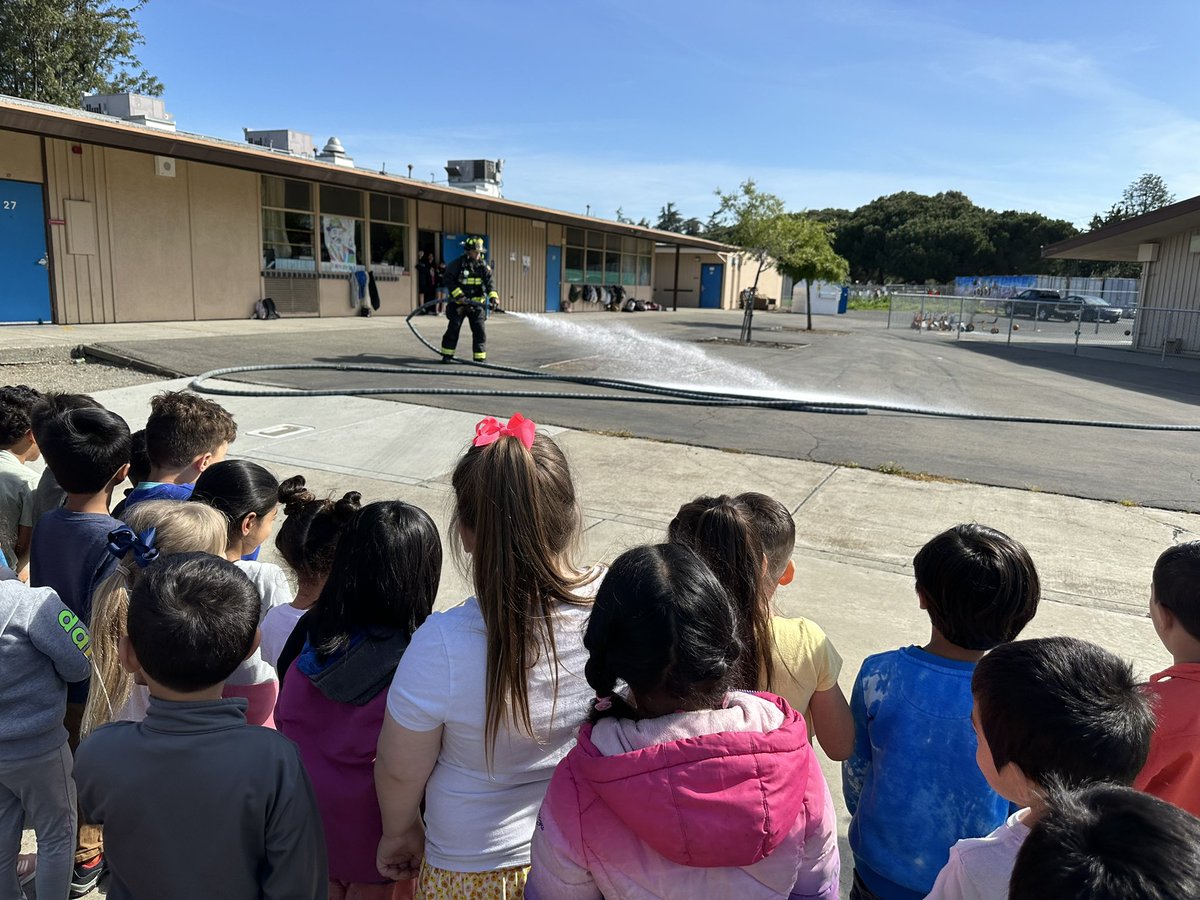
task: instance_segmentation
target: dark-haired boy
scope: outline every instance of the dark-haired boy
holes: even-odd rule
[[[850,703],[855,722],[855,751],[843,765],[843,793],[852,818],[848,834],[856,865],[851,898],[894,900],[920,900],[929,893],[956,840],[991,832],[1006,820],[1009,804],[991,788],[975,764],[976,744],[972,721],[971,679],[977,662],[988,650],[1014,639],[1036,613],[1041,589],[1034,565],[1023,545],[997,530],[974,524],[957,525],[929,541],[914,557],[917,597],[932,622],[931,638],[924,647],[911,646],[867,657],[856,679]]]
[[[328,897],[329,883],[319,811],[296,747],[272,729],[246,726],[244,699],[221,699],[223,683],[258,644],[259,596],[250,579],[230,562],[207,554],[182,552],[152,564],[143,571],[129,599],[128,635],[120,640],[121,664],[148,684],[150,699],[146,720],[105,725],[83,742],[77,754],[75,775],[82,810],[105,827],[111,876],[109,900],[168,897],[184,900]]]
[[[1161,554],[1154,567],[1150,604],[1151,617],[1158,636],[1174,659],[1171,667],[1153,676],[1147,689],[1155,706],[1157,724],[1146,766],[1135,781],[1134,786],[1200,816],[1200,542],[1194,541],[1172,547]]]
[[[1014,860],[1030,830],[1045,812],[1045,798],[1054,791],[1077,789],[1097,782],[1130,785],[1145,763],[1154,726],[1154,715],[1127,662],[1092,643],[1068,637],[1053,637],[1013,642],[994,649],[977,664],[972,684],[975,701],[973,719],[978,741],[977,766],[996,793],[1022,808],[988,836],[957,841],[929,896],[930,900],[1005,900]]]
[[[36,435],[36,418],[48,418],[71,409],[88,408],[101,408],[101,404],[88,395],[58,392],[45,394],[30,415]],[[34,493],[34,525],[45,513],[65,506],[66,494],[58,484],[50,468],[46,465]]]
[[[1068,897],[1092,900],[1182,900],[1200,897],[1200,821],[1184,811],[1147,794],[1119,786],[1101,785],[1053,798],[1045,815],[1031,830],[1016,859],[1006,896],[1015,900],[1063,900]]]
[[[35,519],[33,498],[38,476],[27,464],[38,459],[40,452],[32,431],[31,410],[41,399],[40,393],[24,385],[0,387],[0,555],[0,562],[5,562],[24,580],[28,579],[28,553]]]
[[[230,445],[236,438],[236,424],[231,415],[217,403],[187,391],[161,393],[151,400],[151,412],[145,428],[146,452],[150,462],[150,475],[125,498],[123,510],[127,511],[142,501],[156,499],[187,500],[191,495],[196,479],[209,466],[224,459]]]
[[[44,458],[59,485],[66,493],[66,505],[43,514],[34,527],[30,557],[31,585],[51,587],[82,623],[90,622],[92,596],[97,585],[115,569],[119,560],[108,551],[108,534],[123,524],[108,514],[112,491],[126,477],[130,451],[130,431],[122,418],[102,407],[63,407],[55,397],[34,408],[33,429]],[[72,896],[81,896],[93,887],[103,872],[103,841],[99,828],[80,819]],[[68,686],[66,723],[71,750],[77,747],[89,684],[87,680]]]

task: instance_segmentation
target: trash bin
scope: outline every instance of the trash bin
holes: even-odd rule
[[[848,308],[849,292],[848,286],[842,286],[840,290],[837,311],[838,314],[845,314]]]

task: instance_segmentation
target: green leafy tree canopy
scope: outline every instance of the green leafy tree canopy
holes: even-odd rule
[[[829,230],[823,222],[801,216],[786,215],[776,225],[775,269],[792,278],[794,282],[804,282],[806,286],[806,296],[807,330],[812,331],[811,286],[814,281],[844,283],[849,277],[849,262],[835,252],[831,244]]]
[[[161,82],[144,68],[134,51],[145,42],[135,16],[148,0],[127,5],[111,0],[0,0],[0,93],[76,108],[83,94],[134,92],[158,97],[164,91]]]

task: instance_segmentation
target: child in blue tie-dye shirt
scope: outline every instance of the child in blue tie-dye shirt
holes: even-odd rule
[[[971,681],[976,662],[991,648],[1014,639],[1035,614],[1040,597],[1039,576],[1025,547],[1005,534],[978,524],[958,525],[930,540],[914,558],[917,597],[933,623],[930,642],[874,655],[865,660],[853,688],[851,707],[855,722],[855,749],[843,766],[843,791],[852,820],[848,834],[856,865],[851,900],[920,900],[929,893],[956,840],[987,835],[1006,820],[1010,804],[991,789],[975,763],[976,743],[973,727]]]

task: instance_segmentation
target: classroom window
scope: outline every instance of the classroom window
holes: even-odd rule
[[[261,189],[262,207],[262,268],[283,271],[314,271],[316,267],[314,252],[314,226],[312,186],[306,182],[271,176],[263,176]]]
[[[379,194],[370,194],[370,265],[386,274],[400,274],[408,267],[407,201],[403,198]]]
[[[653,246],[651,242],[631,237],[569,227],[566,231],[566,245],[564,255],[564,278],[566,282],[605,285],[648,286],[650,282],[650,268]]]

